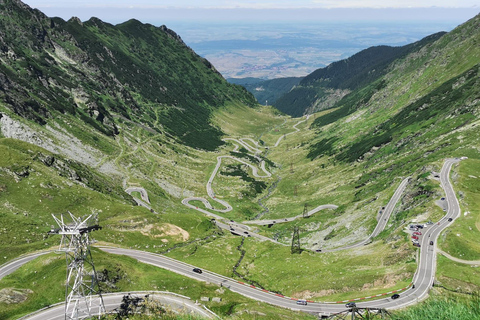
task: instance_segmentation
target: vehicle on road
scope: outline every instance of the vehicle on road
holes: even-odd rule
[[[452,218],[448,218],[448,220],[450,223],[453,219]]]
[[[445,200],[444,196],[443,198],[442,196],[441,200]]]
[[[356,307],[356,303],[354,302],[350,302],[346,304],[345,307],[349,308],[353,308]]]
[[[193,272],[200,274],[202,274],[202,270],[199,268],[195,268],[194,267]]]
[[[321,252],[323,250],[319,249],[314,250],[317,252]]]
[[[391,300],[392,298],[393,300],[398,298],[401,296],[398,294],[394,294],[391,296]]]
[[[299,305],[307,305],[307,301],[305,300],[297,300],[296,304]]]
[[[433,245],[435,243],[432,241],[430,241],[430,245]]]

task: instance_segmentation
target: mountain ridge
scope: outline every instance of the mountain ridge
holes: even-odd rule
[[[175,32],[164,26],[158,27],[133,20],[114,26],[94,17],[82,23],[77,17],[65,21],[60,18],[50,18],[18,1],[5,1],[1,5],[0,9],[7,13],[1,21],[0,44],[3,52],[0,82],[0,87],[4,102],[18,114],[44,125],[52,116],[52,112],[68,113],[81,118],[98,130],[109,135],[118,134],[112,112],[141,122],[157,131],[166,131],[185,143],[202,148],[213,149],[222,144],[220,131],[209,124],[212,110],[240,100],[254,107],[254,98],[242,88],[228,84],[208,61],[194,53]],[[181,79],[174,75],[182,73],[187,77]],[[34,77],[36,81],[27,80],[27,76]],[[32,29],[31,33],[24,32],[25,28]],[[21,88],[29,88],[27,92]]]
[[[316,70],[302,79],[299,84],[290,91],[282,96],[275,102],[274,106],[281,111],[293,116],[298,116],[302,115],[306,112],[311,113],[332,107],[350,92],[378,79],[386,73],[390,64],[397,59],[401,58],[410,52],[417,50],[421,47],[438,39],[446,33],[444,32],[439,32],[428,36],[418,41],[404,46],[396,47],[382,45],[368,48],[357,53],[349,58],[334,62],[327,66]]]

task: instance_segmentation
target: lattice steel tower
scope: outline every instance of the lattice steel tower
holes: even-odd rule
[[[302,251],[300,244],[300,238],[299,227],[295,225],[292,238],[291,251],[292,254],[298,253],[299,255]]]
[[[93,214],[84,219],[76,217],[69,212],[71,221],[65,223],[63,214],[58,218],[51,214],[60,227],[50,232],[62,235],[59,251],[65,252],[67,265],[66,293],[65,294],[65,320],[80,319],[97,316],[105,312],[105,308],[98,284],[97,277],[90,250],[91,239],[89,237],[90,232],[101,229],[98,223],[97,215]]]

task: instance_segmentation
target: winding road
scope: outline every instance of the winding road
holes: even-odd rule
[[[412,282],[414,286],[401,294],[399,298],[394,300],[389,297],[377,300],[365,302],[358,302],[356,306],[364,308],[369,307],[375,308],[398,309],[414,304],[426,297],[433,284],[436,267],[435,247],[439,234],[446,228],[451,225],[460,214],[460,207],[454,191],[449,180],[449,173],[453,164],[458,163],[460,159],[446,159],[440,174],[441,185],[444,190],[448,208],[446,215],[438,222],[424,228],[421,243],[418,267]],[[140,261],[161,267],[199,280],[220,284],[250,298],[286,308],[324,315],[339,312],[346,309],[342,304],[310,302],[305,306],[297,305],[295,299],[262,290],[233,279],[204,270],[203,274],[199,275],[192,272],[194,266],[160,255],[126,249],[108,248],[102,248],[107,252],[127,255]],[[406,184],[409,178],[402,180],[402,184]],[[429,245],[431,240],[435,245]],[[374,232],[370,237],[379,233]],[[450,217],[453,221],[448,221]]]
[[[416,303],[426,297],[434,282],[436,266],[436,245],[439,234],[460,216],[460,207],[454,191],[449,179],[449,175],[452,165],[459,162],[459,159],[446,159],[440,174],[441,185],[445,192],[445,196],[448,206],[446,215],[439,222],[426,226],[423,230],[423,234],[420,240],[421,244],[418,267],[412,281],[414,286],[402,293],[398,299],[393,300],[389,297],[361,303],[361,299],[355,299],[350,301],[357,301],[357,307],[365,307],[395,309],[402,308]],[[101,247],[101,249],[109,253],[126,255],[134,258],[142,262],[157,266],[194,279],[218,284],[240,294],[253,299],[286,308],[323,315],[344,311],[345,307],[341,304],[309,301],[307,305],[297,305],[295,299],[269,292],[230,278],[205,270],[200,274],[193,272],[194,266],[162,255],[128,249]],[[5,264],[0,269],[0,275],[5,275],[12,271],[12,264]],[[16,260],[16,267],[37,257],[35,255]],[[434,245],[429,245],[432,240]],[[407,177],[402,183],[406,183]],[[43,254],[38,252],[37,256]],[[374,236],[375,232],[370,237]]]
[[[406,177],[401,183],[394,193],[394,194],[387,205],[383,211],[383,213],[380,217],[376,227],[370,236],[366,239],[357,243],[350,245],[338,248],[328,250],[324,250],[324,252],[333,252],[342,250],[351,249],[369,244],[372,240],[375,237],[379,234],[384,230],[395,207],[397,202],[398,202],[406,187],[411,178],[412,177]]]
[[[214,313],[191,301],[190,298],[173,293],[167,292],[120,292],[118,293],[108,294],[102,295],[102,296],[106,312],[112,312],[119,307],[124,296],[129,294],[142,298],[147,295],[163,305],[168,305],[171,309],[181,311],[186,314],[190,314],[196,317],[200,317],[208,319],[212,319],[217,317]],[[65,307],[64,303],[60,303],[33,313],[24,317],[20,318],[20,320],[65,320]],[[79,318],[85,318],[86,316],[84,312],[80,311]],[[95,309],[94,313],[99,313]]]
[[[249,237],[255,237],[263,241],[270,241],[278,244],[285,245],[270,238],[263,236],[251,231],[251,228],[246,224],[263,225],[291,222],[303,216],[303,214],[294,217],[275,219],[243,221],[243,223],[235,222],[232,220],[229,221],[223,217],[213,212],[224,213],[234,210],[228,202],[217,198],[212,187],[213,182],[222,164],[223,159],[231,159],[249,167],[252,171],[253,176],[257,178],[267,178],[273,175],[265,168],[265,161],[258,156],[262,151],[258,148],[268,149],[272,147],[264,146],[259,146],[259,143],[250,138],[243,138],[239,139],[231,138],[225,138],[224,141],[234,141],[234,151],[237,151],[240,145],[250,152],[255,153],[250,155],[254,157],[259,161],[261,171],[264,173],[259,175],[259,169],[251,164],[243,160],[236,157],[226,155],[217,157],[217,163],[206,185],[207,194],[211,200],[221,205],[222,208],[214,207],[209,200],[202,197],[189,197],[182,200],[182,204],[190,208],[201,212],[214,219],[217,226],[230,232],[237,235]],[[298,121],[292,128],[296,130],[286,134],[278,138],[273,147],[277,147],[284,137],[300,131],[297,127],[300,124],[306,122],[309,118],[308,114],[304,120]],[[335,209],[339,207],[331,204],[321,205],[309,211],[306,215],[310,216],[323,209]],[[202,203],[206,209],[204,209],[190,203],[192,201],[198,201]],[[248,141],[255,146],[250,145],[247,141]]]

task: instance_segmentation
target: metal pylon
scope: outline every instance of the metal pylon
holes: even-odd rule
[[[299,255],[302,251],[300,244],[300,240],[299,227],[295,225],[292,238],[291,251],[292,254],[299,253]]]
[[[98,284],[96,272],[90,250],[90,242],[89,233],[102,228],[97,223],[97,216],[93,214],[84,219],[76,217],[69,212],[70,221],[66,224],[63,214],[58,218],[51,214],[59,226],[59,228],[51,231],[51,233],[57,233],[63,236],[58,251],[65,252],[67,267],[67,273],[65,297],[65,319],[70,320],[98,316],[106,312]]]
[[[308,212],[308,205],[306,202],[304,205],[303,216],[303,218],[307,218],[309,217]]]
[[[362,319],[366,320],[381,319],[390,319],[390,313],[386,309],[378,308],[363,308],[353,307],[338,313],[333,314],[328,317],[328,319],[341,320],[351,320],[358,319],[358,320]]]

